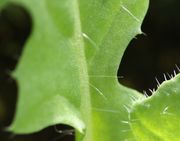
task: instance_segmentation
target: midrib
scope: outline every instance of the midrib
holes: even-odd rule
[[[83,37],[82,36],[81,21],[80,17],[79,4],[78,0],[74,0],[73,2],[75,22],[75,29],[74,33],[75,33],[73,42],[76,56],[76,60],[78,64],[80,85],[81,104],[80,110],[81,110],[82,117],[85,123],[86,127],[86,133],[83,141],[93,141],[92,134],[92,120],[91,115],[92,117],[91,108],[91,101],[89,84],[88,71],[86,59],[85,54]]]

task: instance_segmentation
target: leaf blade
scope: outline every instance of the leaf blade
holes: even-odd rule
[[[133,118],[140,119],[133,124],[132,125],[132,129],[138,141],[139,140],[143,140],[143,138],[147,138],[154,136],[154,140],[163,140],[168,141],[172,140],[176,141],[180,139],[179,132],[179,124],[178,126],[179,121],[179,117],[180,115],[178,111],[178,107],[180,106],[179,101],[179,95],[180,91],[179,87],[180,79],[180,75],[177,75],[176,77],[161,84],[160,86],[154,94],[149,98],[139,102],[135,103],[134,107],[131,114],[132,120]],[[147,130],[151,131],[148,133],[145,131]],[[142,133],[142,128],[145,128],[143,132]],[[140,125],[142,126],[140,129]]]
[[[125,107],[127,103],[130,107],[132,102],[131,98],[137,98],[141,95],[137,92],[119,85],[116,76],[115,78],[119,62],[128,43],[135,35],[139,33],[141,23],[147,9],[148,0],[136,0],[132,1],[128,0],[124,1],[117,0],[109,1],[100,0],[96,1],[90,1],[64,0],[63,1],[55,0],[53,4],[47,0],[36,1],[22,0],[16,0],[16,2],[21,4],[27,8],[31,13],[34,23],[33,32],[27,44],[20,62],[14,74],[19,83],[20,89],[20,95],[17,109],[18,109],[14,122],[9,130],[19,133],[28,133],[39,130],[46,126],[58,123],[65,123],[69,124],[77,129],[81,132],[86,129],[84,141],[108,141],[114,138],[118,140],[124,140],[134,137],[130,132],[120,133],[127,126],[122,122],[128,119],[128,112]],[[36,112],[33,107],[39,104],[42,104]],[[47,118],[42,123],[40,119],[42,115]],[[112,120],[120,124],[111,124]],[[89,8],[83,8],[86,3]],[[86,9],[93,9],[92,13]],[[71,113],[66,107],[72,109]],[[86,39],[83,39],[83,35],[86,35]],[[99,78],[100,75],[105,77]],[[110,132],[115,129],[115,132]],[[95,17],[97,13],[100,14]],[[43,110],[44,107],[47,111]],[[98,76],[93,78],[92,76]],[[34,116],[32,113],[36,113]]]

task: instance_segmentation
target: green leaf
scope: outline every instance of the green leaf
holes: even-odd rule
[[[129,110],[128,106],[131,107],[132,100],[141,97],[139,93],[123,86],[119,84],[116,76],[118,67],[124,51],[131,39],[136,35],[141,33],[140,26],[144,17],[148,4],[148,0],[52,0],[14,0],[13,2],[19,4],[28,9],[32,17],[33,23],[33,30],[24,50],[20,62],[13,75],[17,79],[19,87],[19,96],[16,114],[13,124],[9,128],[9,130],[18,133],[29,133],[38,131],[50,125],[61,123],[67,124],[76,128],[79,132],[84,133],[83,141],[97,141],[126,140],[134,138],[132,132],[127,132],[130,128],[129,124],[125,124],[129,114]],[[80,136],[77,132],[77,140],[81,140]]]
[[[180,127],[179,123],[180,121],[179,116],[180,118],[179,106],[180,108],[180,86],[179,88],[180,80],[180,75],[177,75],[176,77],[168,81],[166,81],[159,87],[157,91],[152,94],[154,95],[142,101],[136,102],[131,113],[130,124],[137,141],[145,141],[143,140],[150,141],[179,141],[180,139],[180,130],[179,132]]]

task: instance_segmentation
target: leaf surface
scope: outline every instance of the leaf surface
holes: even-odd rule
[[[133,109],[131,112],[131,117],[130,122],[131,128],[135,136],[137,141],[144,141],[145,138],[146,140],[147,141],[179,141],[180,139],[180,130],[179,132],[180,126],[180,118],[179,120],[180,114],[179,110],[180,104],[180,86],[179,88],[180,80],[180,75],[177,75],[176,77],[168,81],[166,81],[159,87],[157,91],[152,94],[154,95],[142,101],[136,102],[133,107]]]
[[[116,76],[119,63],[126,47],[132,38],[136,35],[141,33],[140,27],[148,6],[148,0],[57,0],[14,0],[13,2],[21,5],[29,11],[32,17],[33,25],[33,30],[31,35],[27,42],[20,61],[13,75],[18,80],[19,90],[19,95],[16,115],[13,123],[8,130],[18,133],[29,133],[38,131],[50,125],[61,123],[67,124],[76,128],[80,133],[77,133],[77,140],[81,140],[81,133],[84,133],[83,141],[108,141],[115,140],[120,141],[134,139],[133,133],[129,132],[130,126],[125,124],[129,114],[129,109],[133,100],[142,96],[137,92],[119,84]]]

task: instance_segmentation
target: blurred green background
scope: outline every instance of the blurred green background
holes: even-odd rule
[[[175,66],[176,65],[180,67],[180,42],[179,44],[180,36],[180,0],[151,0],[149,10],[143,24],[142,30],[146,35],[139,35],[134,39],[130,43],[126,51],[121,64],[118,71],[118,76],[123,76],[123,78],[119,79],[120,83],[137,90],[141,92],[146,91],[150,96],[151,94],[150,89],[156,88],[157,83],[155,79],[156,78],[161,82],[164,80],[163,73],[167,73],[172,74],[175,69],[177,73],[178,72]],[[1,11],[0,16],[0,141],[31,141],[35,140],[46,141],[74,141],[74,135],[69,135],[71,132],[61,134],[56,131],[53,126],[47,128],[40,132],[34,134],[26,135],[14,135],[10,133],[5,132],[4,130],[11,122],[15,111],[15,107],[17,98],[18,88],[16,81],[12,79],[9,74],[13,71],[17,64],[20,56],[23,49],[24,44],[31,32],[32,24],[31,18],[26,10],[16,5],[11,4],[6,7]],[[57,125],[56,127],[60,130],[67,131],[70,127],[63,125]]]

